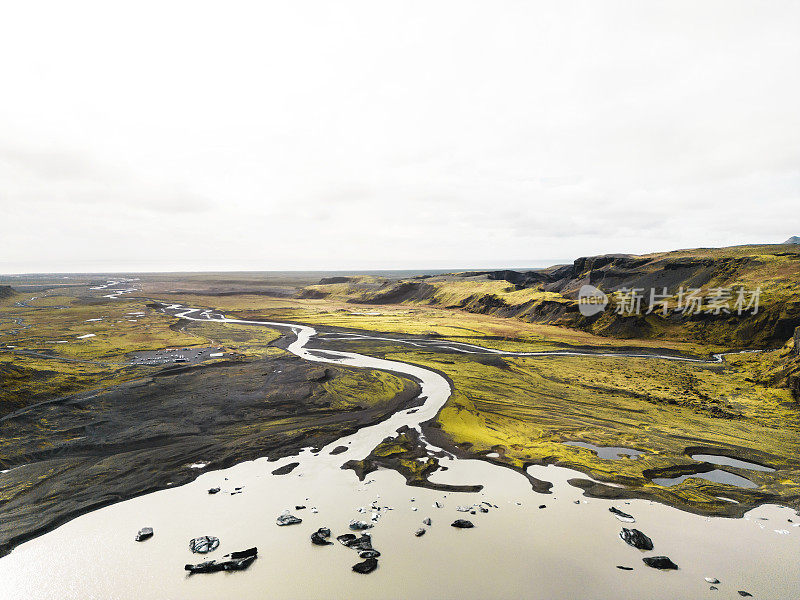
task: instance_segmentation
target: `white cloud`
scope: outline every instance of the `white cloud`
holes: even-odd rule
[[[680,247],[780,241],[800,231],[796,210],[800,188],[800,87],[796,75],[800,57],[800,6],[795,2],[462,2],[319,2],[275,3],[143,2],[125,7],[105,2],[5,3],[0,10],[0,209],[7,224],[0,239],[0,272],[104,269],[305,268],[521,266],[536,259],[556,260],[600,252],[642,252]]]

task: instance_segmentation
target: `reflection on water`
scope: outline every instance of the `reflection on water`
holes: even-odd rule
[[[755,483],[741,476],[720,469],[716,469],[708,472],[684,475],[672,478],[654,478],[652,481],[658,485],[669,486],[675,485],[684,481],[689,478],[702,478],[713,482],[731,485],[742,488],[752,488],[757,487]]]
[[[633,457],[637,457],[643,454],[643,452],[629,448],[624,447],[598,446],[590,443],[577,441],[567,441],[562,444],[570,446],[585,448],[593,451],[597,454],[599,458],[615,460],[620,459],[626,455]]]
[[[776,471],[773,468],[742,460],[719,455],[699,454],[695,454],[690,457],[694,460],[720,465],[724,465],[746,469],[759,471],[772,472]]]

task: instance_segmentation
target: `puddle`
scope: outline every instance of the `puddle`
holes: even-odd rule
[[[771,472],[776,471],[773,468],[742,460],[719,455],[699,454],[690,455],[693,460],[706,462],[718,465],[723,465],[758,471]]]
[[[689,478],[702,478],[713,482],[736,486],[742,488],[754,488],[758,486],[751,481],[745,478],[723,470],[716,469],[708,472],[684,475],[673,478],[656,478],[652,479],[653,483],[664,486],[670,486],[678,484]]]
[[[643,454],[644,452],[624,447],[598,446],[590,443],[575,441],[562,442],[565,445],[583,448],[593,451],[597,454],[599,458],[614,460],[620,459],[624,456],[637,457]]]

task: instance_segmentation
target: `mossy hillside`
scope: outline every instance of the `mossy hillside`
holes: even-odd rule
[[[519,469],[530,463],[554,463],[587,473],[594,479],[625,484],[649,496],[706,513],[729,512],[731,505],[717,498],[717,494],[740,500],[744,504],[761,502],[766,494],[796,505],[800,490],[800,422],[796,409],[786,406],[789,391],[750,384],[745,367],[729,370],[723,366],[715,369],[647,359],[504,358],[505,367],[482,364],[467,357],[415,352],[395,352],[386,356],[442,371],[453,381],[455,391],[432,425],[474,457],[497,451],[501,457],[495,460]],[[759,484],[754,492],[693,479],[671,488],[654,485],[642,474],[645,470],[696,464],[683,453],[692,445],[739,449],[746,456],[756,455],[780,471],[777,478],[771,473],[731,469]],[[603,460],[590,451],[562,444],[569,440],[612,446],[623,446],[646,452],[640,459]],[[719,418],[713,408],[719,406],[738,413],[732,418]]]

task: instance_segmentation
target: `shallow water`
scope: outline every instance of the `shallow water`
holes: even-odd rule
[[[653,483],[664,486],[670,486],[678,484],[689,478],[702,478],[713,482],[731,485],[742,488],[754,488],[758,486],[748,479],[732,473],[720,469],[716,469],[708,472],[685,475],[672,478],[653,478]]]
[[[298,337],[288,349],[305,359],[393,370],[419,378],[426,402],[415,411],[401,411],[386,421],[333,442],[316,455],[309,450],[274,462],[260,459],[202,475],[191,484],[142,496],[89,513],[21,546],[0,561],[0,597],[57,600],[201,598],[460,598],[588,598],[597,599],[702,597],[708,591],[703,576],[718,577],[727,598],[744,588],[760,599],[800,597],[800,578],[795,577],[795,558],[800,552],[800,533],[787,519],[798,520],[794,510],[764,505],[740,520],[700,517],[647,501],[619,502],[615,505],[636,517],[638,527],[654,540],[655,551],[644,554],[619,540],[620,524],[608,510],[613,502],[583,499],[567,482],[576,472],[556,467],[529,467],[531,476],[554,482],[553,494],[536,494],[521,474],[480,460],[442,460],[449,470],[432,475],[432,482],[485,485],[479,493],[446,493],[406,486],[400,474],[382,469],[359,483],[353,472],[339,469],[347,459],[365,457],[378,442],[402,425],[413,426],[434,416],[451,392],[445,378],[416,366],[329,350],[324,357],[304,349],[315,332],[309,327],[290,325]],[[349,520],[370,518],[357,510],[374,501],[395,509],[377,511],[381,516],[372,532],[375,547],[382,552],[377,571],[366,576],[353,573],[349,567],[359,561],[355,552],[338,544],[324,547],[312,546],[308,536],[322,525],[332,528],[334,536],[347,532]],[[205,559],[188,551],[188,540],[201,535],[219,536],[221,545],[208,559],[257,545],[260,557],[246,572],[187,575],[182,565]],[[641,556],[666,554],[682,568],[676,572],[659,572],[643,565]],[[454,507],[486,501],[499,506],[484,514],[460,513]],[[305,520],[300,525],[277,527],[274,518],[286,509]],[[152,525],[155,536],[142,544],[132,541],[137,530]],[[477,527],[460,531],[449,525],[456,518],[470,518]],[[270,471],[291,462],[301,463],[289,475],[273,476]],[[419,539],[412,534],[428,516],[434,525]],[[328,453],[338,445],[348,446],[348,452],[334,456]],[[207,488],[222,486],[222,492],[209,496]],[[634,567],[632,572],[616,570],[616,564]],[[207,312],[200,319],[224,320]],[[236,486],[243,486],[242,494],[230,495]],[[292,510],[297,503],[309,507],[303,511]]]
[[[751,462],[719,455],[695,454],[690,457],[694,460],[708,462],[713,464],[730,466],[752,470],[770,472],[774,472],[776,469]]]
[[[598,456],[598,458],[615,460],[623,458],[626,455],[633,457],[637,457],[643,454],[644,452],[624,447],[600,446],[585,442],[575,441],[562,442],[565,445],[584,448],[594,451]]]

